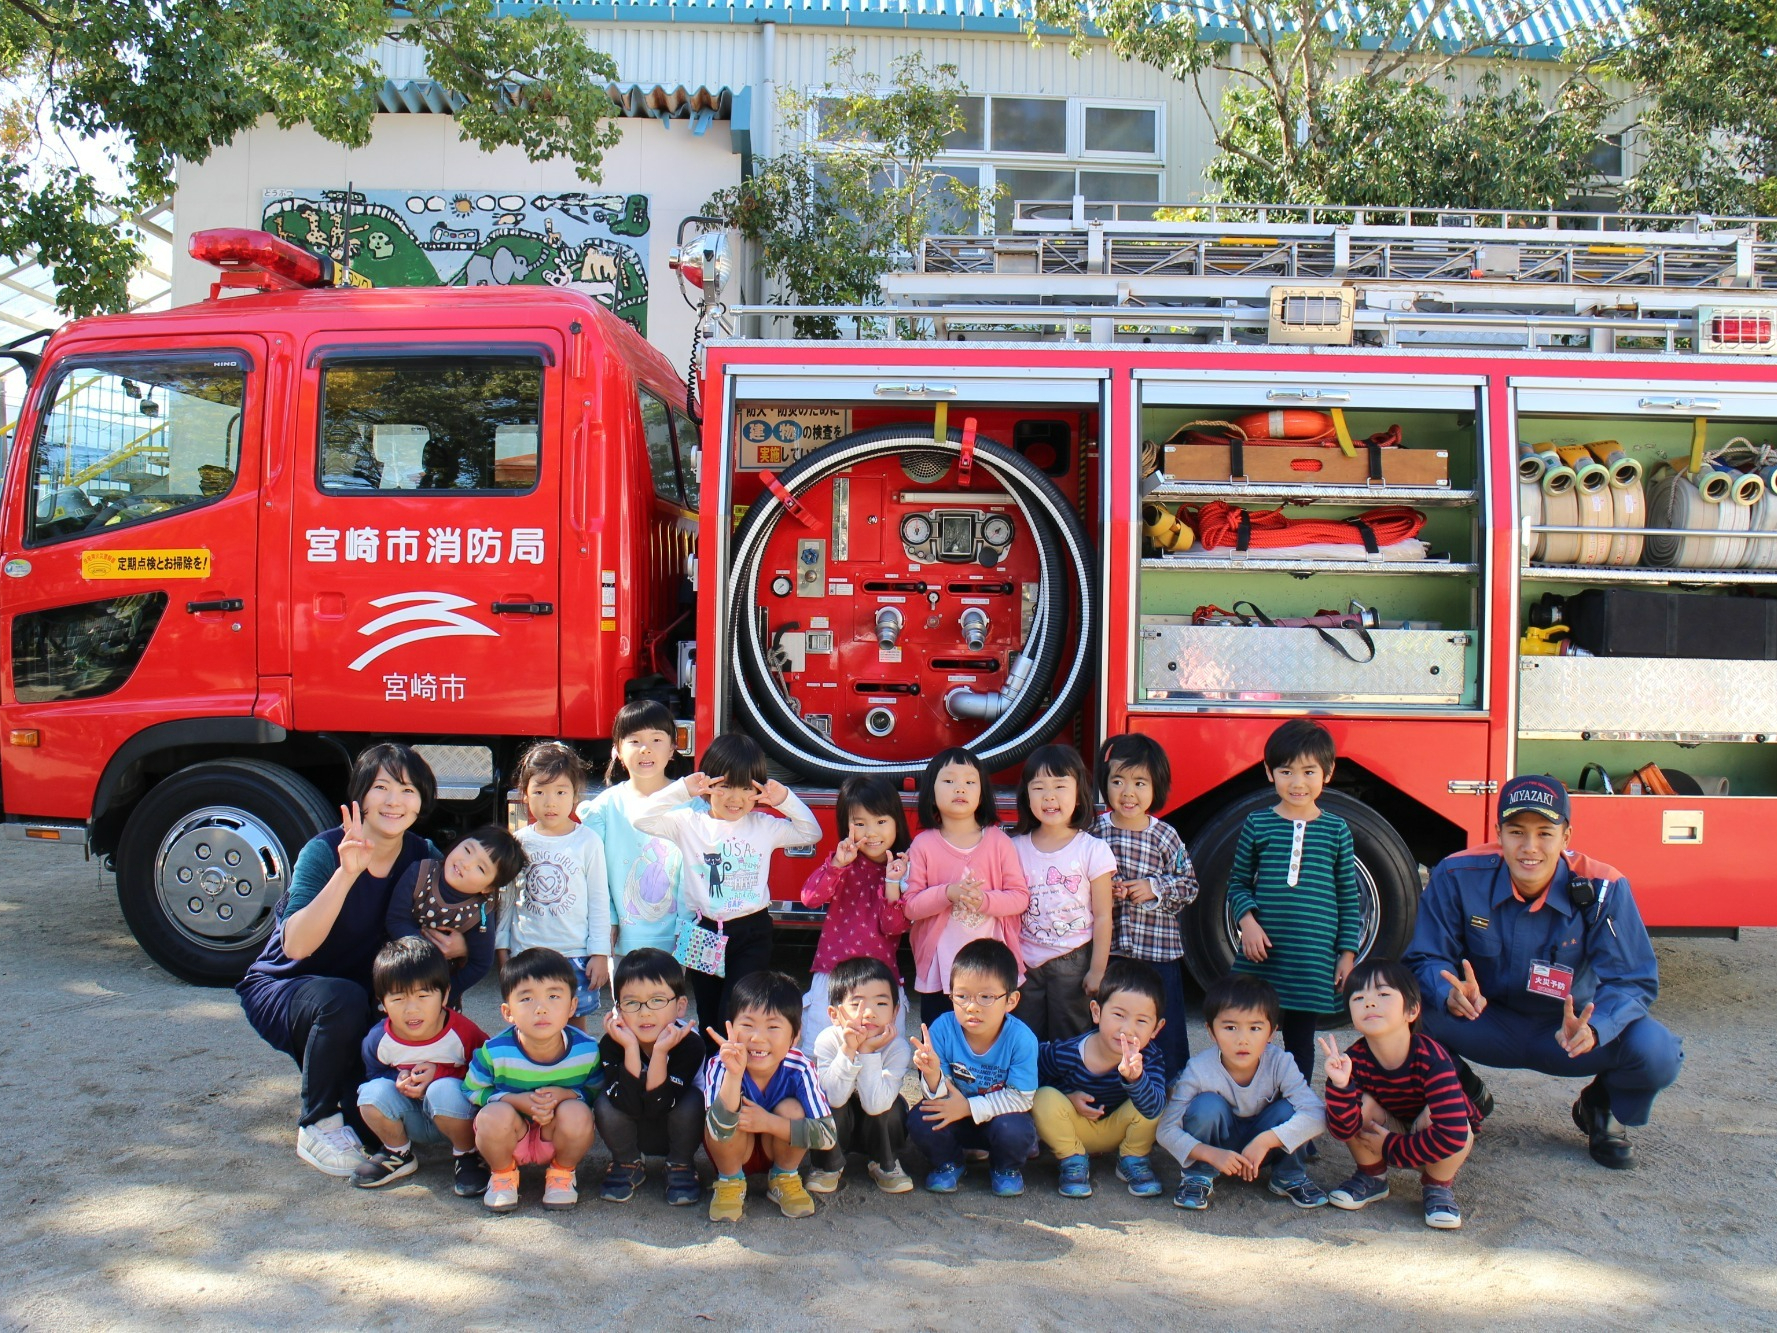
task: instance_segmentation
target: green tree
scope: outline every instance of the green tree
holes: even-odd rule
[[[782,304],[861,305],[879,301],[881,276],[916,250],[925,234],[973,229],[992,196],[932,166],[947,139],[965,126],[961,98],[965,91],[954,65],[929,66],[918,52],[897,59],[887,80],[855,69],[852,50],[832,54],[833,87],[813,93],[786,91],[780,102],[786,121],[811,128],[790,150],[758,161],[747,180],[714,193],[703,209],[755,247],[756,271],[777,286],[772,298]],[[838,326],[834,319],[800,318],[795,321],[797,337],[832,336]]]
[[[1195,7],[1138,0],[1032,0],[1028,28],[1036,41],[1043,25],[1066,31],[1078,52],[1095,29],[1119,56],[1143,62],[1188,83],[1212,128],[1217,152],[1207,167],[1213,198],[1231,201],[1488,208],[1543,208],[1560,205],[1595,178],[1589,160],[1608,101],[1583,66],[1573,67],[1555,94],[1547,99],[1527,76],[1510,81],[1502,58],[1476,92],[1454,99],[1447,91],[1460,58],[1500,53],[1497,36],[1547,7],[1545,3],[1503,4],[1492,28],[1483,30],[1469,12],[1448,0],[1386,0],[1359,7],[1333,0],[1257,1],[1218,9],[1218,21],[1239,29],[1240,43],[1206,39]]]
[[[385,37],[419,48],[431,76],[461,96],[457,128],[484,149],[516,145],[533,160],[567,156],[584,179],[596,182],[603,154],[621,135],[607,89],[616,67],[553,11],[540,8],[520,18],[500,17],[489,0],[155,0],[0,0],[0,77],[11,94],[0,110],[0,255],[34,250],[57,284],[62,308],[73,315],[126,308],[129,279],[143,261],[137,236],[103,215],[129,216],[170,196],[177,161],[198,162],[267,115],[283,129],[305,123],[329,140],[360,148],[370,139],[379,69],[374,50]],[[111,155],[120,184],[109,184],[71,158],[69,140],[98,144]]]
[[[1777,215],[1777,4],[1769,0],[1641,0],[1629,14],[1631,40],[1595,53],[1602,66],[1646,89],[1649,98],[1634,130],[1640,165],[1625,185],[1625,198],[1635,207],[1651,211]]]

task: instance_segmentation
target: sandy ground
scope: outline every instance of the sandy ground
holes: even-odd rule
[[[714,1228],[699,1209],[667,1209],[657,1183],[626,1207],[587,1200],[571,1215],[542,1215],[529,1180],[524,1210],[503,1218],[450,1194],[448,1165],[433,1157],[413,1179],[372,1194],[315,1173],[293,1154],[296,1070],[251,1033],[230,993],[183,986],[147,961],[126,934],[107,876],[72,850],[0,845],[0,1159],[7,1213],[0,1267],[0,1328],[488,1327],[622,1321],[632,1327],[1078,1328],[1439,1326],[1771,1326],[1777,1322],[1777,1226],[1771,1205],[1777,1133],[1772,992],[1777,983],[1777,931],[1749,932],[1743,941],[1672,941],[1659,945],[1666,992],[1657,1012],[1686,1039],[1688,1067],[1635,1140],[1640,1168],[1615,1174],[1592,1165],[1567,1115],[1575,1084],[1505,1072],[1491,1078],[1499,1106],[1459,1184],[1468,1223],[1460,1233],[1431,1233],[1420,1223],[1417,1182],[1397,1172],[1394,1197],[1360,1214],[1302,1212],[1256,1188],[1224,1183],[1208,1213],[1185,1215],[1163,1200],[1135,1201],[1100,1167],[1098,1196],[1081,1202],[1055,1196],[1053,1164],[1034,1163],[1023,1200],[995,1201],[975,1174],[958,1195],[884,1197],[855,1178],[810,1221],[787,1222],[756,1192],[739,1228]],[[1345,1174],[1344,1149],[1330,1147],[1316,1173],[1329,1186]],[[494,998],[477,992],[469,1010],[492,1028]]]

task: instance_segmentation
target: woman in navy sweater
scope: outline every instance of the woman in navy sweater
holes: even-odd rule
[[[369,984],[373,960],[388,936],[385,924],[392,892],[412,864],[439,851],[411,828],[433,808],[436,781],[425,761],[404,744],[384,743],[365,749],[353,766],[341,826],[314,837],[299,855],[271,937],[236,989],[250,1023],[266,1042],[294,1058],[302,1072],[302,1102],[296,1151],[305,1162],[330,1175],[349,1176],[364,1158],[361,1141],[346,1119],[356,1119],[356,1091],[363,1077],[360,1043],[374,1016]],[[447,956],[466,953],[462,936],[433,937]]]

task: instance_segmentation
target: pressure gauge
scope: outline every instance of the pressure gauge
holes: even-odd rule
[[[989,515],[983,521],[980,529],[981,541],[986,546],[1003,549],[1011,544],[1014,534],[1014,526],[1010,519],[1001,515]]]
[[[905,516],[900,524],[900,535],[904,544],[910,546],[921,546],[929,541],[932,533],[932,524],[929,516],[922,513],[913,513]]]
[[[773,578],[770,586],[772,594],[779,597],[788,597],[793,590],[793,583],[789,576],[784,574],[778,574]]]

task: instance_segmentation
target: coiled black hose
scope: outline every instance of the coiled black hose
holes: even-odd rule
[[[1039,567],[1038,599],[1024,654],[1031,662],[1031,672],[1010,705],[969,744],[991,772],[1014,765],[1047,740],[1083,700],[1094,661],[1097,629],[1093,554],[1086,534],[1068,499],[1024,456],[991,439],[976,437],[975,464],[1013,497],[1037,546]],[[729,594],[729,664],[738,682],[737,702],[748,727],[772,757],[812,781],[835,784],[853,774],[872,772],[896,779],[920,774],[931,755],[876,759],[849,751],[804,722],[781,692],[771,670],[756,611],[759,566],[770,537],[785,514],[785,505],[768,490],[750,507],[735,534]],[[961,455],[962,433],[952,429],[946,442],[934,439],[927,428],[909,424],[854,433],[810,453],[778,476],[784,488],[793,496],[846,469],[877,458],[922,453]],[[1080,607],[1078,633],[1068,638],[1070,588]]]

